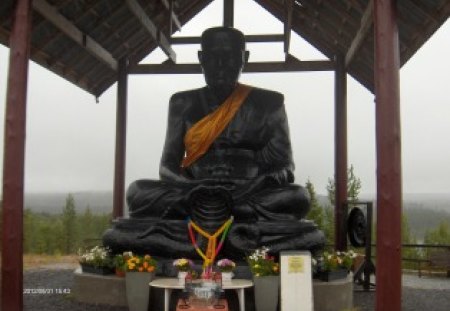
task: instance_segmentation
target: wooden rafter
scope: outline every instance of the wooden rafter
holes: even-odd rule
[[[407,43],[408,47],[405,51],[401,53],[401,58],[402,66],[415,52],[426,42],[419,36]],[[450,1],[447,2],[439,8],[436,8],[436,12],[433,16],[433,20],[439,21],[443,24],[449,18],[450,14]],[[439,24],[431,23],[429,25],[420,29],[419,32],[421,35],[425,36],[428,34],[432,33],[437,29]]]
[[[62,34],[63,33],[59,32],[55,35],[49,36],[47,40],[43,41],[39,46],[35,46],[36,49],[41,50],[45,49],[46,47],[47,46],[58,39],[59,39]],[[73,22],[75,25],[78,22],[88,14],[89,14],[94,7],[99,3],[97,2],[92,2],[83,13],[78,16]],[[61,3],[54,7],[60,9],[61,5],[65,5],[69,2],[67,1],[63,2],[65,3]],[[33,27],[33,31],[37,28]]]
[[[372,28],[373,22],[373,0],[370,0],[366,9],[361,19],[361,24],[359,29],[356,34],[347,51],[345,58],[345,65],[346,69],[349,66],[355,55],[362,45],[366,37]]]
[[[285,11],[284,32],[284,52],[287,56],[289,52],[289,51],[291,36],[292,22],[293,8],[294,4],[294,0],[284,0],[285,4]]]
[[[61,14],[60,14],[58,10],[44,0],[33,0],[33,8],[50,22],[57,28],[99,60],[103,62],[116,72],[118,63],[110,53],[92,38],[81,31],[74,24]]]
[[[176,61],[176,55],[172,48],[171,48],[169,40],[166,37],[157,27],[153,21],[144,13],[144,11],[140,5],[136,0],[126,0],[127,5],[131,11],[136,17],[153,38],[158,44],[165,54],[174,62]]]
[[[307,71],[329,71],[334,70],[334,62],[330,61],[295,61],[291,59],[287,62],[260,62],[248,63],[244,68],[243,72],[247,73],[270,72],[284,72]],[[166,63],[164,64],[142,64],[130,67],[128,72],[131,74],[199,74],[202,72],[199,64],[174,64]]]
[[[284,40],[284,35],[282,34],[268,34],[264,35],[245,35],[245,41],[248,43],[254,43],[275,42],[283,42]],[[169,41],[173,44],[200,44],[201,40],[201,37],[191,37],[186,36],[184,37],[172,37]]]
[[[170,29],[174,23],[178,30],[181,30],[182,26],[179,20],[177,15],[175,14],[173,9],[174,5],[173,0],[162,0],[162,2],[165,8],[169,10],[170,18]],[[172,33],[172,29],[171,28],[169,33]]]

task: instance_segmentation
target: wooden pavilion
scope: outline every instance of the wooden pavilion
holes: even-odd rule
[[[127,98],[127,74],[177,74],[201,72],[198,64],[178,64],[172,45],[199,43],[199,37],[176,38],[171,35],[214,0],[2,0],[0,4],[0,43],[10,48],[10,59],[6,103],[3,190],[2,310],[23,310],[22,281],[23,198],[28,60],[32,60],[95,96],[99,96],[117,81],[117,118],[113,216],[123,216],[125,162]],[[401,310],[401,220],[402,198],[399,82],[399,70],[450,16],[450,0],[344,0],[334,1],[312,0],[253,0],[285,24],[283,34],[246,35],[246,42],[284,42],[285,61],[251,63],[246,66],[245,72],[326,71],[335,71],[335,173],[337,184],[335,213],[336,219],[336,249],[346,249],[344,206],[347,198],[346,74],[350,75],[375,94],[376,110],[377,201],[377,281],[376,310]],[[290,34],[292,30],[324,54],[329,59],[324,61],[302,61],[289,54]],[[167,61],[161,64],[140,65],[140,61],[159,46],[167,56]],[[233,26],[234,0],[224,0],[223,25]]]

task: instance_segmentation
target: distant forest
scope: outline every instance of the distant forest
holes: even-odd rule
[[[112,194],[108,192],[88,192],[90,193],[62,194],[33,194],[26,197],[26,208],[24,212],[24,253],[51,254],[71,254],[76,253],[78,249],[92,246],[100,243],[103,232],[111,226]],[[450,244],[450,211],[443,208],[446,204],[441,197],[438,201],[428,200],[423,200],[419,198],[414,200],[405,200],[403,218],[403,243],[429,243]],[[314,220],[326,234],[329,242],[333,241],[334,213],[329,198],[322,195],[316,195],[312,184],[307,184],[308,191],[312,192],[312,209],[307,217]],[[432,202],[433,206],[426,206],[427,201]]]

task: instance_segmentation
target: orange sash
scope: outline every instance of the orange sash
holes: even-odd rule
[[[181,166],[184,168],[189,166],[206,153],[210,146],[223,131],[235,115],[247,97],[251,90],[251,87],[243,84],[238,84],[234,91],[231,94],[217,109],[200,120],[191,127],[187,132],[184,138],[184,142],[186,151],[186,155],[182,161]]]

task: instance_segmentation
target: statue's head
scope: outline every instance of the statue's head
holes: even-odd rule
[[[248,61],[249,53],[245,49],[245,41],[243,33],[236,29],[228,27],[217,27],[211,28],[204,31],[201,37],[201,46],[202,50],[198,52],[199,59],[205,78],[207,85],[215,89],[233,90],[237,82],[244,65]]]

